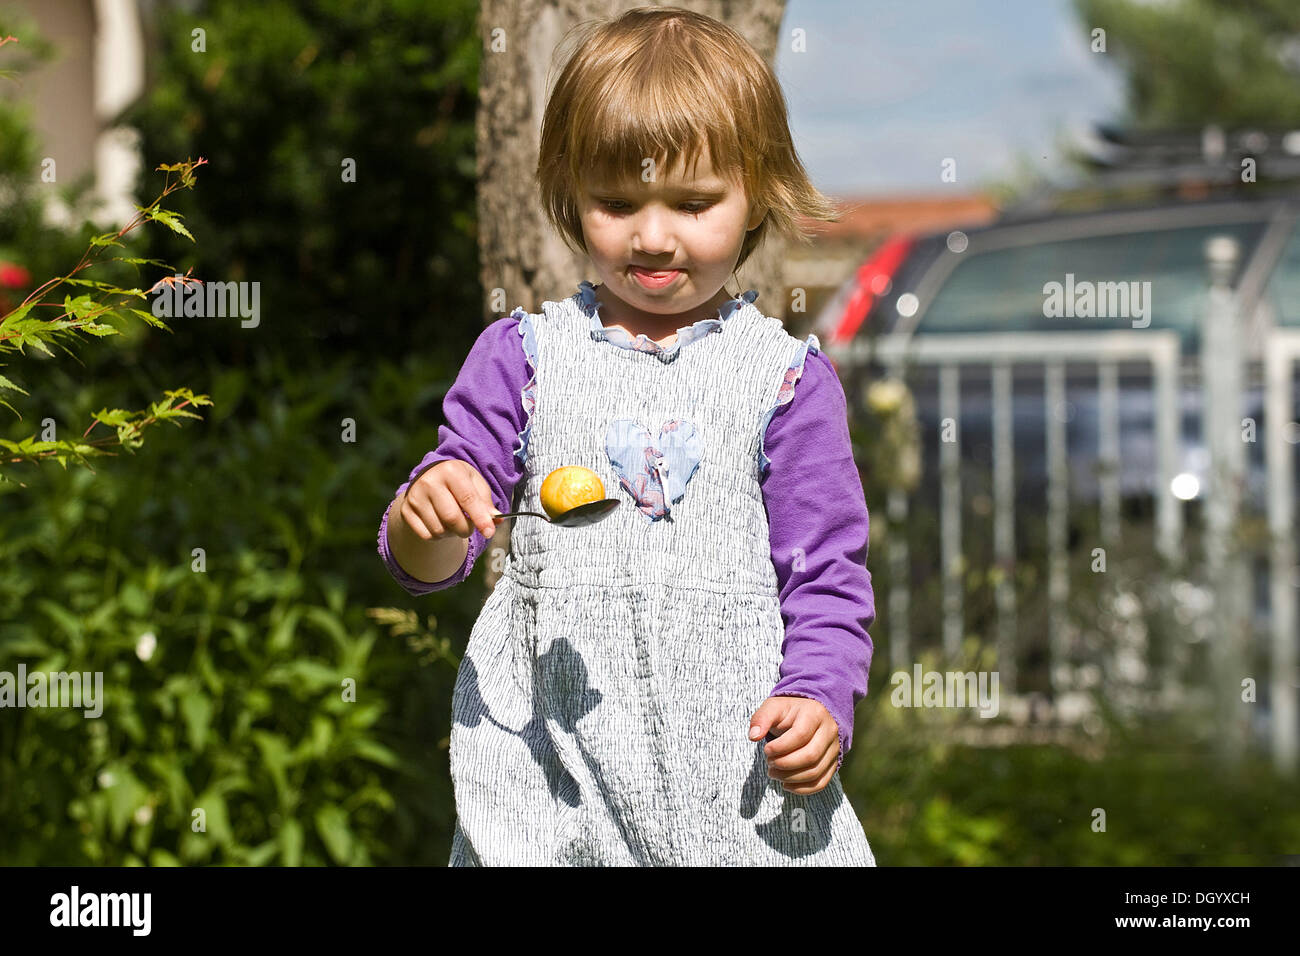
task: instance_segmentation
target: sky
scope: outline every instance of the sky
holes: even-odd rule
[[[1076,139],[1095,122],[1124,119],[1124,78],[1111,54],[1091,52],[1089,32],[1080,23],[1071,0],[787,0],[775,70],[785,92],[796,150],[817,187],[834,196],[898,193],[911,195],[973,192],[986,181],[1014,176],[1018,154],[1050,178],[1064,173],[1059,141]],[[941,163],[948,157],[956,159],[956,183],[941,181]],[[806,53],[791,50],[794,29],[806,31]]]

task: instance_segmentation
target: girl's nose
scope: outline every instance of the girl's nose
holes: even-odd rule
[[[670,217],[661,210],[649,208],[643,210],[633,229],[632,244],[638,255],[654,256],[673,251],[675,247],[670,224]]]

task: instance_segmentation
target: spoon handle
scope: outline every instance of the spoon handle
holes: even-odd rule
[[[518,517],[521,516],[529,516],[538,517],[550,521],[549,516],[543,514],[527,511],[521,511],[502,514],[493,514],[494,520]]]

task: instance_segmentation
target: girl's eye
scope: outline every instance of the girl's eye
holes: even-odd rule
[[[694,215],[698,215],[708,209],[712,203],[705,202],[683,203],[683,210]],[[608,211],[615,212],[621,212],[626,211],[626,203],[615,200],[601,200],[602,204]]]

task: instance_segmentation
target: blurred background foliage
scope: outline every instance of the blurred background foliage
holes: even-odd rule
[[[1105,31],[1107,51],[1120,57],[1127,79],[1129,110],[1136,128],[1200,127],[1206,124],[1288,126],[1300,125],[1300,87],[1295,78],[1300,59],[1300,7],[1292,0],[1186,0],[1177,4],[1136,0],[1074,0],[1082,23]]]
[[[462,645],[483,598],[482,572],[468,585],[415,602],[391,580],[375,552],[379,521],[398,484],[436,441],[440,400],[481,327],[474,230],[474,109],[479,47],[473,2],[215,4],[159,10],[147,97],[123,118],[143,135],[139,198],[158,194],[161,163],[205,156],[195,189],[174,197],[196,244],[158,228],[136,232],[128,254],[163,259],[203,279],[260,281],[262,321],[243,329],[237,319],[174,319],[172,335],[137,325],[57,360],[17,356],[5,372],[30,391],[0,422],[0,436],[28,436],[47,418],[79,434],[101,407],[141,407],[164,389],[186,384],[213,396],[201,422],[155,430],[143,449],[98,461],[93,472],[48,463],[13,476],[29,486],[0,496],[0,669],[103,671],[108,699],[98,721],[58,708],[5,710],[0,730],[0,863],[446,863],[453,821],[446,752],[456,653],[429,654],[455,634]],[[29,135],[0,138],[0,177],[9,184],[2,238],[37,282],[75,266],[92,228],[69,235],[42,224],[38,155]],[[27,129],[20,109],[0,108],[0,129]],[[191,53],[191,29],[206,29],[208,53]],[[342,183],[341,158],[356,159],[356,183]],[[192,830],[194,807],[206,812],[206,834]],[[341,684],[355,680],[356,703],[344,702]],[[392,606],[392,623],[367,611]],[[345,441],[345,418],[355,422],[355,441]],[[191,570],[200,547],[206,572]]]
[[[272,0],[254,5],[218,0],[189,13],[165,6],[147,31],[153,42],[144,98],[120,118],[141,132],[144,170],[188,156],[208,158],[201,188],[174,203],[201,244],[158,233],[149,254],[218,281],[260,281],[264,326],[236,332],[215,323],[188,327],[180,353],[202,349],[217,358],[243,360],[251,349],[309,349],[367,359],[418,351],[466,353],[480,328],[483,298],[477,284],[475,122],[478,68],[477,4],[469,0],[396,0],[368,5],[339,0]],[[207,52],[195,53],[192,30],[202,28]],[[344,160],[355,160],[355,182],[344,181]],[[156,360],[164,341],[152,336],[147,356]]]
[[[276,0],[260,5],[218,2],[158,11],[148,96],[123,119],[143,131],[142,203],[157,192],[157,164],[206,156],[196,187],[175,197],[196,245],[159,228],[139,232],[130,254],[163,259],[206,279],[262,282],[262,324],[245,330],[233,319],[175,320],[172,335],[136,326],[67,358],[16,358],[12,370],[28,390],[21,421],[0,417],[0,433],[16,440],[52,417],[61,429],[84,429],[93,408],[140,405],[183,383],[214,398],[200,422],[156,430],[142,450],[99,461],[94,471],[46,464],[20,476],[28,488],[0,487],[0,669],[103,671],[104,716],[90,721],[73,709],[12,709],[0,714],[0,864],[446,864],[455,814],[446,756],[454,671],[484,597],[482,565],[465,585],[415,600],[389,578],[375,551],[379,521],[396,488],[437,439],[440,402],[480,329],[482,290],[476,286],[474,116],[479,44],[472,1],[361,3]],[[968,714],[892,708],[885,628],[875,628],[876,665],[841,779],[882,865],[1268,863],[1300,842],[1297,791],[1261,765],[1227,777],[1177,724],[1140,729],[1118,718],[1076,745],[970,746],[956,732]],[[0,240],[38,280],[67,271],[83,251],[89,229],[70,234],[42,225],[36,154],[20,110],[0,105],[0,179],[6,202]],[[865,475],[879,473],[894,450],[862,422],[853,431]],[[866,481],[873,518],[871,565],[880,595],[885,581],[883,504]],[[191,29],[206,29],[208,53],[191,53]],[[342,158],[357,159],[357,182],[341,182]],[[1107,832],[1093,832],[1093,807],[1107,810]],[[344,441],[345,418],[355,421],[356,442]]]

